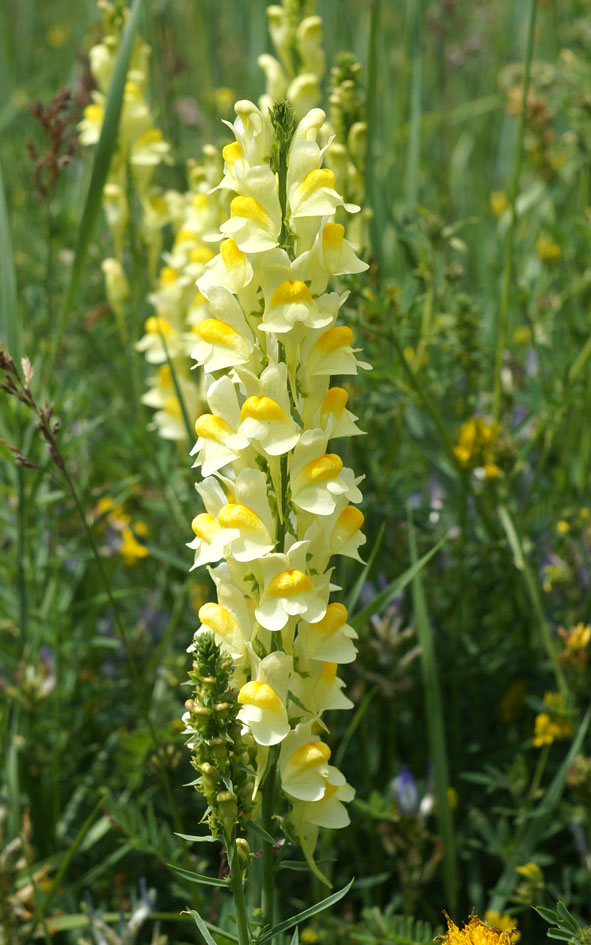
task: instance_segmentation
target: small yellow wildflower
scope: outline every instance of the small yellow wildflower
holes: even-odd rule
[[[97,503],[95,510],[95,514],[97,518],[102,520],[103,527],[107,524],[111,527],[119,531],[130,525],[131,517],[125,512],[122,506],[115,503],[114,499],[110,496],[103,496]]]
[[[138,560],[148,556],[149,552],[146,546],[137,540],[131,528],[124,528],[122,534],[122,543],[119,552],[123,555],[125,564],[129,567],[135,566]]]
[[[568,661],[573,659],[582,663],[586,662],[589,656],[591,640],[591,625],[580,622],[568,630],[560,626],[558,632],[565,645],[565,649],[559,654],[559,658],[563,661]]]
[[[540,260],[551,265],[557,263],[561,258],[562,254],[559,245],[549,238],[543,237],[536,242],[536,252]]]
[[[311,927],[306,927],[300,934],[300,941],[308,945],[316,945],[319,941],[319,936],[317,932]]]
[[[490,197],[490,207],[493,213],[497,218],[502,216],[509,205],[506,194],[502,191],[494,191]]]
[[[461,930],[445,913],[448,927],[445,935],[437,936],[441,945],[514,945],[519,934],[515,929],[504,930],[493,927],[472,914],[467,922]]]
[[[580,650],[588,647],[591,640],[591,624],[584,625],[581,621],[577,625],[570,630],[567,645],[571,650]]]
[[[480,467],[484,468],[484,474],[487,479],[497,479],[501,474],[501,470],[495,462],[495,454],[501,430],[497,421],[488,421],[483,417],[471,417],[462,424],[459,433],[458,442],[454,449],[454,454],[462,466],[469,469]]]
[[[571,722],[560,715],[564,713],[565,703],[564,697],[561,693],[547,692],[544,696],[544,703],[550,711],[540,713],[536,716],[533,743],[534,747],[541,747],[552,744],[556,739],[567,738],[571,736],[574,730]]]
[[[564,520],[559,520],[556,525],[556,531],[560,534],[567,534],[570,530],[571,526],[568,522]]]
[[[515,867],[515,872],[524,877],[530,882],[538,884],[543,884],[543,875],[541,869],[536,863],[528,862],[528,863]]]
[[[485,912],[485,920],[493,927],[503,932],[513,932],[513,943],[517,942],[521,937],[521,933],[517,930],[518,924],[516,919],[507,914],[502,914],[495,910],[490,909]]]

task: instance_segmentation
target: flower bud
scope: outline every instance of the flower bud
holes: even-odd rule
[[[238,808],[236,795],[233,792],[225,790],[218,793],[216,797],[216,803],[219,815],[224,825],[225,834],[230,835],[237,821]]]
[[[250,862],[251,853],[248,841],[244,838],[236,838],[236,848],[243,874],[243,876]]]

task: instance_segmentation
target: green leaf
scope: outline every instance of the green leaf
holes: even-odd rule
[[[1,164],[0,165],[0,333],[6,345],[8,351],[18,364],[21,356],[21,327],[18,307],[17,286],[10,227]]]
[[[175,833],[175,835],[181,838],[191,842],[221,842],[221,838],[215,838],[210,835],[202,835],[198,836],[194,835],[187,835],[183,833]]]
[[[216,945],[216,943],[209,931],[206,922],[196,910],[186,910],[183,914],[188,914],[192,916],[207,945]]]
[[[119,123],[122,109],[125,85],[136,30],[142,5],[142,0],[134,1],[121,41],[107,98],[103,123],[99,140],[95,152],[89,188],[78,231],[70,281],[64,304],[59,316],[54,342],[54,349],[50,362],[51,374],[56,361],[59,348],[79,287],[88,250],[100,211],[103,191],[117,144]]]
[[[273,928],[263,934],[258,938],[257,945],[263,945],[285,931],[291,929],[315,915],[329,908],[345,896],[351,888],[354,882],[354,877],[344,888],[316,904],[288,919],[280,923]]]
[[[372,615],[381,611],[418,575],[428,562],[437,552],[447,539],[447,534],[438,541],[434,547],[396,579],[375,597],[373,601],[359,612],[349,623],[354,629],[358,630],[362,628]]]
[[[555,911],[542,906],[533,906],[534,910],[548,923],[558,923],[558,913]]]
[[[182,868],[169,863],[167,866],[180,876],[190,882],[217,887],[229,888],[229,884],[227,880],[209,876],[205,874],[196,873]]]
[[[260,824],[255,821],[249,822],[249,827],[264,840],[267,844],[275,845],[276,841],[269,832],[264,829]]]
[[[558,901],[557,906],[557,912],[562,922],[560,923],[563,927],[567,927],[576,933],[579,931],[579,926],[577,922],[567,909],[562,901]]]

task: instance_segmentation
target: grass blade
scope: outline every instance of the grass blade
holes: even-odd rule
[[[358,578],[347,600],[347,610],[351,611],[356,605],[362,590],[363,586],[367,579],[376,557],[382,541],[385,528],[385,521],[381,526],[375,543],[368,560]]]
[[[218,887],[229,888],[227,880],[198,873],[178,867],[172,864],[167,864],[173,871],[186,880],[193,883]]]
[[[9,352],[18,364],[21,356],[21,328],[19,315],[16,277],[9,219],[1,163],[0,164],[0,335],[4,341]]]
[[[101,206],[103,189],[106,182],[114,152],[116,147],[126,79],[136,29],[143,0],[134,0],[117,55],[113,77],[108,93],[103,124],[95,153],[88,193],[82,215],[76,241],[76,248],[68,290],[58,321],[52,357],[50,361],[50,376],[56,361],[60,344],[77,294],[88,250],[95,228]]]
[[[260,936],[257,941],[257,945],[263,945],[278,935],[293,928],[313,916],[329,908],[345,896],[351,888],[354,882],[354,878],[344,887],[318,903],[282,922]]]
[[[352,627],[357,630],[361,629],[370,617],[384,609],[420,572],[427,563],[437,552],[446,540],[446,534],[437,543],[434,547],[417,561],[401,575],[376,596],[373,601],[364,608],[349,622]]]
[[[448,795],[449,781],[448,763],[443,720],[443,709],[437,664],[425,596],[419,569],[413,578],[412,587],[413,600],[418,639],[421,651],[421,666],[424,689],[430,756],[433,762],[439,831],[444,844],[443,867],[445,892],[450,911],[455,912],[457,905],[457,873],[454,830]],[[409,513],[409,540],[412,564],[418,564],[416,540],[412,519]]]

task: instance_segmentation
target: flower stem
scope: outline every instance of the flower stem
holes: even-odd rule
[[[226,845],[228,860],[230,866],[232,890],[236,914],[236,921],[239,945],[249,945],[250,941],[250,936],[248,919],[244,894],[241,864],[236,845],[236,841],[233,837]]]
[[[493,418],[498,421],[500,412],[501,390],[501,379],[503,363],[503,355],[507,330],[509,301],[513,260],[514,236],[516,221],[516,203],[520,176],[525,126],[526,110],[531,67],[537,0],[530,0],[529,5],[522,97],[512,175],[510,183],[509,201],[510,211],[510,221],[505,244],[501,292],[498,319],[493,397]]]
[[[274,907],[275,903],[274,886],[274,867],[273,846],[265,840],[262,849],[262,870],[261,901],[262,915],[264,924],[272,927],[274,920]],[[276,772],[277,767],[276,750],[272,747],[269,759],[269,763],[262,791],[262,826],[265,831],[272,835],[273,827],[273,816],[275,804]]]

